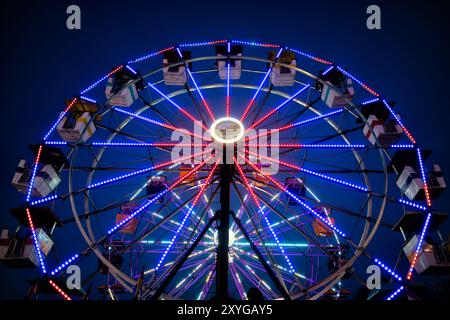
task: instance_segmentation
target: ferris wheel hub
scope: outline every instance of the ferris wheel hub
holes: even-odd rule
[[[214,140],[220,143],[228,144],[237,142],[241,140],[244,136],[245,130],[242,122],[234,118],[230,117],[224,117],[216,120],[211,126],[209,131],[211,135]]]

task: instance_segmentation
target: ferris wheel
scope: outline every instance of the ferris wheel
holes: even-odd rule
[[[368,296],[389,300],[408,292],[412,277],[449,271],[448,253],[438,229],[447,216],[434,210],[433,201],[447,187],[438,163],[428,169],[425,163],[432,153],[418,143],[401,118],[395,105],[339,65],[283,45],[232,40],[221,40],[175,45],[116,66],[106,75],[70,99],[40,141],[29,147],[34,154],[33,161],[20,160],[12,181],[13,186],[25,195],[24,204],[9,211],[20,223],[14,234],[4,229],[1,236],[0,261],[12,268],[37,267],[41,273],[31,283],[29,298],[57,293],[66,299],[230,299],[342,299],[354,297],[366,284],[368,266],[381,267],[383,285]],[[67,268],[74,265],[81,271],[81,287],[67,288]]]

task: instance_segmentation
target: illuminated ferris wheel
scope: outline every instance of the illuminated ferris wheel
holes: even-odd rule
[[[432,202],[447,187],[437,162],[427,171],[425,162],[432,152],[421,147],[405,125],[394,105],[339,65],[286,46],[232,40],[177,45],[122,64],[66,102],[66,106],[39,142],[29,147],[35,155],[34,161],[20,160],[12,181],[13,186],[26,195],[23,206],[9,210],[20,224],[15,233],[2,229],[0,261],[11,267],[38,267],[40,275],[32,280],[28,298],[57,292],[66,299],[251,299],[352,299],[366,283],[368,266],[377,265],[382,269],[382,289],[373,290],[368,298],[390,299],[408,292],[412,276],[449,271],[448,252],[439,237],[438,228],[447,215],[436,212]],[[67,288],[67,267],[77,265],[81,271],[81,288]],[[184,136],[182,141],[174,141],[174,136]]]

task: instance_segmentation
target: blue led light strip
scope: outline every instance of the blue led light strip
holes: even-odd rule
[[[338,70],[340,71],[348,77],[359,84],[359,85],[370,93],[378,97],[379,97],[379,94],[372,89],[370,88],[364,83],[348,72],[342,68],[343,67],[337,66]]]
[[[97,101],[91,98],[84,96],[79,97],[83,100],[94,103],[97,103]]]
[[[417,148],[417,155],[420,168],[421,177],[422,177],[423,184],[426,200],[428,207],[431,207],[432,204],[429,192],[427,181],[426,173],[423,162],[422,155],[420,148]]]
[[[389,146],[391,147],[389,148],[396,149],[410,149],[414,148],[414,145],[410,144],[394,144]]]
[[[175,161],[171,161],[139,170],[123,175],[113,178],[108,179],[92,184],[91,184],[86,187],[87,189],[91,189],[108,184],[139,175],[155,170],[159,169],[163,167],[178,163],[180,163],[188,159],[202,155],[206,152],[204,151],[188,156],[177,159]]]
[[[173,47],[169,47],[169,48],[164,49],[141,57],[133,60],[131,60],[126,64],[132,64],[143,61],[158,55],[163,53],[167,51],[169,51],[173,49]]]
[[[52,271],[51,270],[51,275],[53,276],[57,274],[62,270],[67,267],[70,263],[74,262],[75,260],[79,258],[79,256],[78,254],[74,254],[73,256],[68,259],[64,262],[62,263]]]
[[[323,63],[324,64],[331,65],[332,63],[324,59],[316,57],[312,55],[301,51],[297,49],[289,48],[285,48],[293,52],[301,55],[317,62]]]
[[[367,192],[368,192],[368,189],[364,187],[351,183],[338,179],[312,171],[308,169],[302,168],[300,168],[300,171],[308,174],[313,175],[317,177],[343,185],[349,187],[353,188],[360,191]]]
[[[258,88],[247,106],[242,115],[240,120],[241,122],[244,121],[251,107],[254,103],[257,96],[260,92],[263,86],[270,74],[273,70],[274,64],[272,64],[268,71],[266,73]],[[277,60],[279,58],[283,50],[283,48],[280,48],[276,56]]]
[[[383,100],[383,103],[395,119],[397,122],[402,128],[404,132],[408,137],[413,144],[416,144],[416,141],[412,135],[398,116],[392,109],[386,100]]]
[[[56,199],[60,196],[57,195],[53,195],[45,198],[42,198],[38,200],[36,200],[30,203],[31,206],[33,206],[48,202]]]
[[[272,235],[274,239],[289,267],[291,272],[295,273],[296,271],[285,251],[285,250],[274,230],[272,224],[269,220],[262,207],[256,195],[253,190],[253,189],[239,164],[235,158],[234,160],[236,168],[237,166],[238,171],[244,182],[245,186],[249,192],[254,202],[258,208],[258,211],[264,219],[264,220]],[[246,162],[252,166],[254,165],[249,162]]]
[[[398,199],[398,202],[405,205],[418,209],[423,211],[427,211],[428,209],[427,207],[419,204],[402,199]]]
[[[106,233],[111,234],[115,232],[130,221],[147,208],[152,204],[162,197],[176,186],[188,178],[206,164],[210,160],[215,156],[211,156],[205,161],[195,167],[171,185],[161,192],[155,195],[155,196],[148,200],[134,212],[128,216],[118,223]]]
[[[253,169],[263,175],[267,178],[279,188],[279,189],[287,194],[303,207],[310,213],[332,229],[343,237],[346,237],[345,233],[340,230],[337,228],[326,219],[319,214],[308,205],[293,194],[272,177],[268,175],[264,175],[255,165],[250,162],[246,160],[246,161],[249,165],[253,167]],[[239,155],[240,157],[245,159],[246,158],[241,155]]]
[[[311,86],[309,84],[304,86],[299,90],[275,108],[270,111],[251,125],[247,131],[256,127],[266,120],[271,116],[277,111],[286,105]]]
[[[426,235],[429,225],[429,223],[431,219],[431,213],[428,213],[418,242],[414,256],[407,274],[407,280],[410,280],[412,277],[414,268],[417,262],[417,259],[420,251],[421,251],[425,235]]]
[[[296,196],[286,189],[282,190],[286,193],[298,203],[306,209],[310,213],[320,220],[333,230],[343,237],[344,237],[345,239],[346,235],[344,232],[337,228],[326,219],[324,218],[316,212],[308,205],[301,200]]]
[[[119,67],[115,69],[111,72],[97,81],[87,88],[85,90],[81,91],[81,95],[83,95],[94,88],[99,84],[110,77],[111,76],[118,71],[123,68],[123,66],[119,66]]]
[[[391,294],[386,300],[389,301],[393,299],[399,294],[400,294],[400,292],[404,290],[404,288],[402,285],[401,287]]]
[[[191,206],[189,206],[189,209],[184,216],[182,221],[169,243],[160,259],[157,264],[155,268],[155,270],[159,270],[159,269],[163,263],[166,257],[184,226],[187,220],[193,211],[195,206],[208,186],[218,165],[218,160],[211,170],[206,179],[204,184],[199,191],[193,201]]]
[[[366,105],[376,102],[381,100],[379,98],[375,98],[373,99],[372,99],[362,102],[362,105]]]
[[[291,124],[275,129],[263,133],[257,134],[256,134],[247,138],[249,140],[257,139],[257,138],[271,134],[272,131],[282,131],[286,130],[299,126],[303,125],[319,120],[332,116],[336,114],[339,114],[345,111],[345,109],[338,109],[338,110],[331,112],[318,116],[301,121]]]
[[[26,202],[29,202],[31,197],[33,186],[34,188],[34,184],[40,159],[42,153],[43,145],[40,145],[38,150],[37,155],[35,159],[33,167],[32,172],[31,178],[28,187],[26,197]]]
[[[303,172],[307,174],[315,176],[323,179],[355,189],[360,191],[367,192],[368,192],[368,189],[364,187],[338,179],[307,169],[288,163],[283,161],[277,160],[273,158],[265,156],[246,150],[245,152],[256,157],[267,160],[271,162],[277,163],[289,168]]]
[[[40,268],[43,274],[46,274],[47,272],[44,260],[38,239],[36,234],[36,230],[33,223],[30,210],[29,208],[26,208],[26,213],[30,229],[31,229],[33,241],[38,258],[40,266]]]
[[[196,89],[196,90],[200,97],[208,113],[208,114],[213,121],[215,121],[215,118],[213,113],[205,98],[204,97],[202,92],[187,65],[185,63],[186,70],[188,74]],[[176,48],[176,52],[177,51],[180,58],[183,59],[184,59],[182,54],[179,48]]]
[[[331,66],[326,70],[324,71],[322,75],[325,75],[329,73],[334,67],[335,66]]]
[[[402,281],[402,278],[390,268],[381,261],[379,259],[375,258],[374,261],[381,267],[391,275],[398,281]]]
[[[294,127],[302,125],[318,120],[329,117],[334,115],[339,114],[345,111],[345,109],[341,108],[334,111],[327,113],[323,114],[319,116],[314,117],[304,120],[293,123],[291,126]]]

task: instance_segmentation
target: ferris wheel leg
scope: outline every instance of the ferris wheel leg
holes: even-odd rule
[[[234,165],[226,164],[222,164],[220,170],[220,195],[221,209],[217,213],[218,225],[217,229],[218,237],[217,255],[216,264],[216,293],[215,300],[224,301],[229,299],[228,286],[228,282],[229,268],[228,264],[229,248],[229,237],[230,205],[230,193],[232,174],[233,176]]]
[[[208,222],[197,237],[192,244],[180,259],[176,263],[169,274],[164,280],[159,287],[155,292],[151,298],[151,300],[157,300],[177,274],[179,270],[195,249],[198,244],[216,219],[217,216],[213,216]]]
[[[258,259],[263,266],[269,276],[277,288],[282,297],[286,300],[291,300],[289,294],[274,272],[260,252],[257,247],[252,240],[242,224],[239,218],[238,219],[232,211],[231,214],[237,225],[244,236],[250,245],[252,249],[258,258]]]

